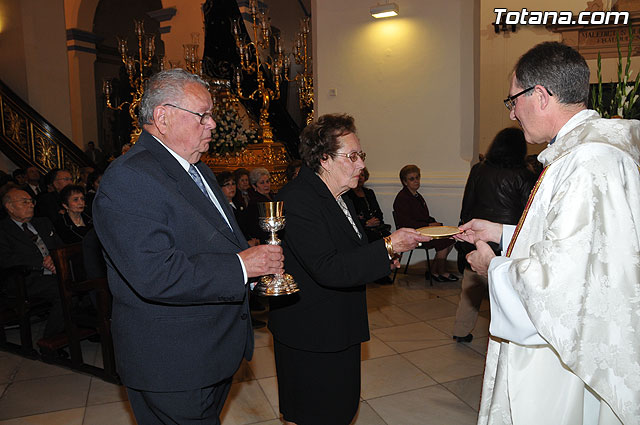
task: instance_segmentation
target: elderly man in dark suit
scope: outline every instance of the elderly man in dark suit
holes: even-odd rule
[[[36,216],[41,217],[46,217],[53,222],[60,218],[60,216],[64,214],[64,209],[62,205],[62,200],[59,193],[67,186],[73,183],[73,179],[71,174],[68,170],[62,169],[54,169],[48,174],[50,181],[46,184],[50,183],[54,190],[50,192],[43,192],[38,195],[36,199],[37,201]]]
[[[155,74],[149,81],[141,103],[140,122],[144,130],[134,147],[125,155],[113,162],[104,175],[93,206],[95,228],[106,252],[109,285],[113,295],[112,326],[118,371],[128,390],[129,400],[140,424],[216,424],[231,384],[231,378],[244,358],[250,359],[253,348],[253,337],[248,304],[248,278],[282,272],[283,257],[281,247],[266,245],[249,247],[211,170],[199,160],[208,147],[215,124],[211,114],[213,103],[205,83],[198,76],[176,69]]]
[[[2,197],[2,203],[9,216],[0,221],[0,267],[26,266],[31,268],[26,280],[27,291],[30,296],[35,296],[51,300],[52,306],[44,332],[43,337],[49,337],[64,331],[64,324],[57,280],[55,276],[56,270],[49,251],[62,245],[62,240],[55,234],[53,224],[46,218],[34,217],[34,201],[26,191],[15,187],[8,189]]]

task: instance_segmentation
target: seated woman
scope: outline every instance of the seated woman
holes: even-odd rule
[[[249,170],[242,168],[238,168],[233,172],[233,176],[235,180],[236,186],[236,194],[234,197],[234,203],[236,207],[239,211],[244,212],[249,204],[249,190],[250,186],[249,177]]]
[[[236,194],[236,182],[232,173],[228,171],[224,171],[216,175],[217,180],[220,186],[222,191],[233,210],[237,222],[245,237],[248,233],[245,214],[242,213],[237,207],[234,202],[234,198]],[[255,246],[259,244],[259,240],[255,238],[247,238],[248,246]]]
[[[253,168],[249,174],[249,179],[251,186],[249,189],[249,204],[246,211],[246,215],[245,219],[247,223],[248,234],[244,235],[248,238],[256,238],[265,243],[269,238],[270,234],[261,228],[259,222],[259,214],[257,204],[263,202],[272,202],[274,194],[270,191],[271,187],[270,173],[266,168]]]
[[[246,211],[240,211],[234,203],[234,198],[236,195],[236,181],[233,174],[228,171],[224,171],[216,175],[216,178],[220,186],[222,191],[233,210],[237,222],[249,246],[255,246],[260,244],[260,240],[256,238],[248,236],[252,230],[247,221]],[[266,309],[260,302],[257,296],[251,290],[249,303],[251,311],[261,311]],[[254,329],[265,327],[267,323],[255,317],[252,317],[252,325]]]
[[[353,202],[359,220],[364,229],[370,243],[371,242],[382,238],[390,234],[390,225],[384,224],[383,219],[383,214],[376,198],[375,193],[371,189],[364,187],[365,182],[369,179],[369,173],[366,167],[360,173],[357,186],[346,193]]]
[[[58,218],[54,223],[57,232],[65,244],[81,242],[89,230],[93,228],[92,218],[84,212],[85,208],[85,197],[83,187],[76,185],[67,185],[60,193],[62,203],[65,213]]]
[[[251,186],[249,190],[249,203],[264,202],[270,202],[273,198],[273,194],[271,191],[271,179],[269,171],[264,168],[259,167],[251,170],[249,174],[249,179]]]
[[[400,172],[400,179],[403,185],[403,189],[396,196],[393,206],[395,214],[396,226],[398,228],[404,227],[417,228],[428,226],[438,226],[443,225],[430,216],[428,207],[423,197],[417,192],[420,186],[420,169],[415,165],[405,165]],[[446,271],[446,259],[453,246],[454,240],[443,239],[441,240],[434,240],[421,246],[427,250],[432,248],[436,248],[436,256],[431,267],[433,280],[440,282],[457,281],[458,277]]]

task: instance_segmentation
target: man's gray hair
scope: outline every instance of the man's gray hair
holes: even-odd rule
[[[544,42],[535,46],[523,55],[515,66],[515,75],[517,83],[523,90],[539,84],[555,96],[560,104],[576,104],[587,105],[589,93],[589,85],[590,71],[585,59],[573,48],[558,42]],[[530,91],[524,95],[528,96],[534,93]]]
[[[250,182],[252,185],[256,185],[261,178],[261,177],[266,176],[270,177],[270,173],[269,172],[266,168],[258,167],[253,169],[252,169],[249,174],[249,178]]]
[[[0,188],[0,197],[2,205],[5,209],[6,211],[6,205],[10,202],[11,198],[11,193],[15,191],[22,190],[18,185],[12,182],[9,182]]]
[[[166,103],[180,103],[184,95],[185,86],[192,83],[200,84],[204,87],[208,89],[208,84],[198,76],[190,73],[182,69],[177,68],[159,72],[155,74],[147,81],[139,109],[138,120],[140,126],[153,123],[153,113],[155,108]]]

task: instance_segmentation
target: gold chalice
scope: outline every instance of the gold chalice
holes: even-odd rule
[[[267,243],[271,245],[280,245],[281,240],[277,238],[276,232],[285,227],[285,219],[283,211],[283,201],[269,202],[258,203],[259,215],[259,221],[262,229],[270,233],[271,235]],[[262,276],[255,288],[257,294],[263,296],[276,296],[293,294],[299,291],[299,289],[293,278],[290,274],[285,273],[283,274],[278,274]]]

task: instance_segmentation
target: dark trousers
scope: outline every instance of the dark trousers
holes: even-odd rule
[[[231,377],[216,384],[204,388],[192,390],[175,392],[158,392],[142,391],[127,387],[127,394],[138,425],[220,425],[219,417],[231,386]]]
[[[26,278],[27,293],[29,297],[35,297],[45,299],[51,303],[51,307],[45,328],[42,337],[45,338],[51,337],[65,331],[64,323],[64,319],[60,297],[60,293],[58,281],[56,275],[50,275],[32,274]]]

